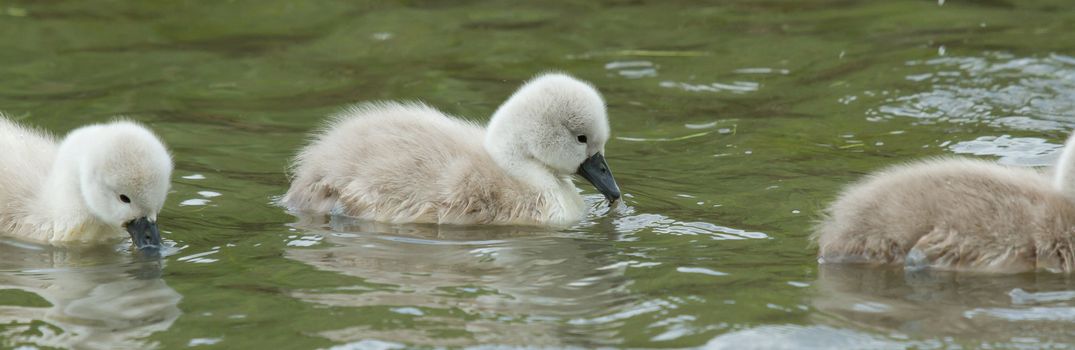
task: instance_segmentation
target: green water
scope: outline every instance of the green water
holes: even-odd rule
[[[0,109],[13,118],[59,133],[121,114],[148,124],[166,140],[177,162],[173,188],[160,220],[165,237],[178,249],[161,263],[141,261],[124,249],[78,252],[0,245],[0,347],[368,349],[481,346],[672,348],[1074,348],[1075,344],[1075,280],[1061,275],[970,276],[818,265],[807,236],[818,213],[843,185],[879,167],[927,156],[968,154],[1026,166],[1047,165],[1075,123],[1075,6],[1069,1],[748,1],[583,1],[548,3],[503,1],[295,2],[263,0],[226,2],[0,1]],[[625,194],[625,205],[608,211],[588,184],[580,183],[594,209],[584,223],[562,232],[483,227],[386,226],[334,218],[295,218],[272,203],[287,187],[287,160],[327,115],[357,101],[418,98],[447,112],[482,121],[525,79],[545,70],[563,70],[595,84],[607,99],[614,138],[607,145],[607,157]]]

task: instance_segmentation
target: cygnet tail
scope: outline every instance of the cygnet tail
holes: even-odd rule
[[[1075,134],[1073,134],[1066,142],[1054,169],[1053,187],[1057,190],[1070,197],[1075,198]]]

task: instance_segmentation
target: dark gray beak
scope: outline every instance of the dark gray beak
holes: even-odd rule
[[[577,174],[589,181],[600,192],[604,195],[609,202],[609,206],[621,197],[621,192],[602,154],[596,153],[584,161],[577,171]]]
[[[126,223],[126,229],[129,233],[135,246],[140,250],[150,249],[155,250],[159,249],[162,245],[162,241],[158,227],[156,223],[150,221],[145,217],[143,217]]]

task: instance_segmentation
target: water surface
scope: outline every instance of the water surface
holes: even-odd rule
[[[176,162],[174,185],[160,221],[165,237],[177,250],[161,262],[143,261],[123,248],[68,251],[10,243],[0,244],[0,343],[2,347],[161,348],[299,348],[380,349],[498,345],[507,347],[726,348],[1075,348],[1075,280],[1048,273],[1002,276],[928,273],[818,265],[808,237],[819,212],[844,185],[875,169],[923,157],[960,154],[1020,166],[1048,166],[1075,123],[1075,6],[1067,1],[725,1],[708,4],[684,1],[570,1],[530,4],[504,1],[296,2],[267,0],[218,2],[0,2],[0,109],[12,117],[58,133],[121,115],[150,124],[168,142]],[[607,99],[613,134],[606,155],[624,192],[624,204],[609,211],[586,183],[580,183],[592,208],[585,222],[566,230],[378,224],[335,218],[292,217],[272,202],[287,189],[286,161],[327,115],[355,102],[384,99],[419,100],[480,123],[525,79],[546,70],[563,70],[595,83]]]

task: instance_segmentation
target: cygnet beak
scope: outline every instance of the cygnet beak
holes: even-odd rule
[[[158,250],[162,245],[162,241],[158,227],[156,223],[151,221],[146,216],[132,221],[125,224],[126,229],[131,236],[133,242],[139,250]]]
[[[609,202],[610,206],[621,197],[621,192],[602,154],[596,153],[584,161],[577,171],[577,174],[589,181],[600,192],[604,195]]]

